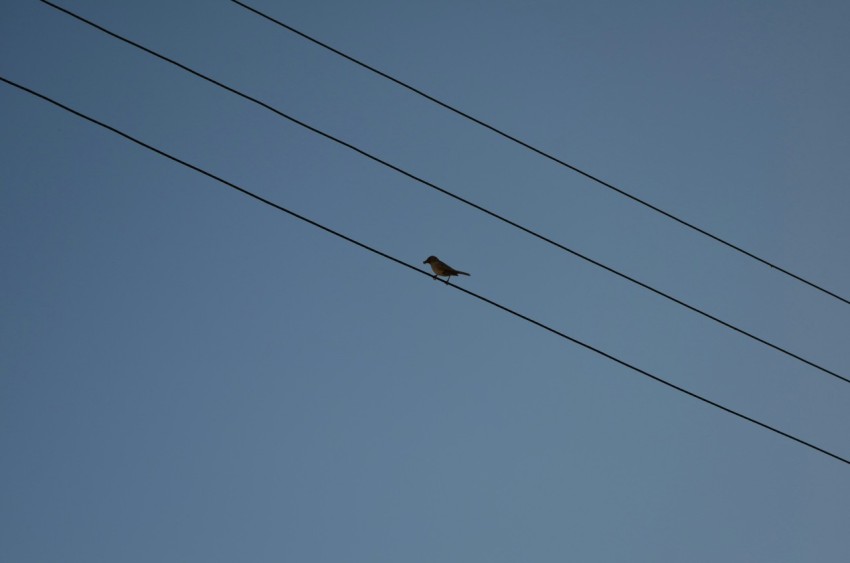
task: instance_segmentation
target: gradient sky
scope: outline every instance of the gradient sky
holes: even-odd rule
[[[379,562],[845,561],[850,549],[850,466],[717,410],[509,315],[307,225],[6,84],[0,84],[0,558],[9,562]],[[850,6],[847,2],[251,1],[252,5],[634,194],[845,297],[850,296],[850,111]],[[473,275],[456,282],[657,375],[847,458],[850,454],[850,386],[528,236],[35,1],[0,2],[0,73],[250,190],[414,265],[433,254]],[[429,103],[224,0],[66,1],[60,4],[456,193],[838,373],[850,377],[850,306],[758,264]]]

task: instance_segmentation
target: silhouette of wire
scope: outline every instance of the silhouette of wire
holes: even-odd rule
[[[604,264],[520,224],[424,179],[349,143],[304,122],[270,105],[140,44],[122,36],[66,9],[45,0],[40,1],[96,29],[177,67],[191,74],[268,110],[280,117],[358,153],[415,181],[469,206],[570,254],[654,293],[687,309],[801,362],[849,384],[850,378],[844,376],[753,334],[632,277]]]
[[[429,94],[307,34],[261,11],[238,0],[230,0],[235,4],[313,43],[418,95],[460,116],[557,164],[567,168],[618,194],[627,198],[719,243],[784,274],[846,304],[850,304],[849,300],[765,259],[745,249],[656,206],[581,169],[528,143]]]
[[[436,279],[436,277],[412,265],[287,208],[222,178],[198,166],[192,164],[99,120],[74,109],[39,92],[4,77],[0,75],[0,81],[38,98],[111,132],[133,143],[205,176],[258,201],[379,256],[417,273]],[[446,285],[497,308],[608,359],[668,387],[735,416],[849,465],[849,460],[813,444],[702,396],[677,385],[612,355],[486,297],[456,285],[443,281]]]

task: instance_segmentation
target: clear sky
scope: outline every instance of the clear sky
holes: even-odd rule
[[[435,562],[690,561],[844,562],[850,552],[850,466],[696,401],[516,318],[287,216],[12,87],[0,86],[0,560],[11,562]],[[845,297],[850,296],[850,111],[850,6],[847,2],[251,1],[252,5],[545,150]],[[847,458],[850,454],[850,386],[528,236],[35,1],[0,1],[0,73],[248,189],[414,265],[433,254],[470,274],[460,284],[653,373]],[[226,0],[64,1],[60,4],[456,193],[838,373],[850,377],[850,307],[717,244],[342,60]]]

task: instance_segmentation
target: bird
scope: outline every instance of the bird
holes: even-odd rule
[[[439,275],[446,277],[445,283],[448,284],[450,276],[455,276],[462,275],[469,276],[470,274],[453,268],[440,260],[435,256],[431,255],[422,264],[430,264],[431,268],[434,273],[433,279],[437,279]]]

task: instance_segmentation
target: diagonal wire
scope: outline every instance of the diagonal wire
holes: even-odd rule
[[[350,237],[222,178],[202,168],[170,154],[105,123],[61,103],[43,94],[4,77],[0,75],[0,81],[47,102],[130,141],[135,144],[203,175],[241,193],[368,251],[417,273],[430,277],[434,276],[406,262]],[[849,465],[850,460],[815,445],[811,443],[679,386],[571,336],[488,298],[459,286],[444,281],[446,285],[497,308],[616,363],[650,379],[716,408]]]
[[[193,75],[228,91],[312,132],[352,150],[365,157],[441,193],[505,223],[534,237],[645,289],[736,332],[849,384],[849,378],[768,341],[649,285],[587,256],[537,232],[407,171],[330,134],[306,123],[268,104],[155,51],[120,35],[66,9],[46,0],[40,1],[108,35],[173,65]]]
[[[569,163],[526,142],[427,93],[323,42],[261,11],[238,0],[230,0],[235,4],[313,43],[422,97],[470,121],[547,159],[571,170],[614,192],[631,200],[717,242],[842,302],[850,305],[850,300],[748,251],[739,246],[720,237],[613,185]]]

